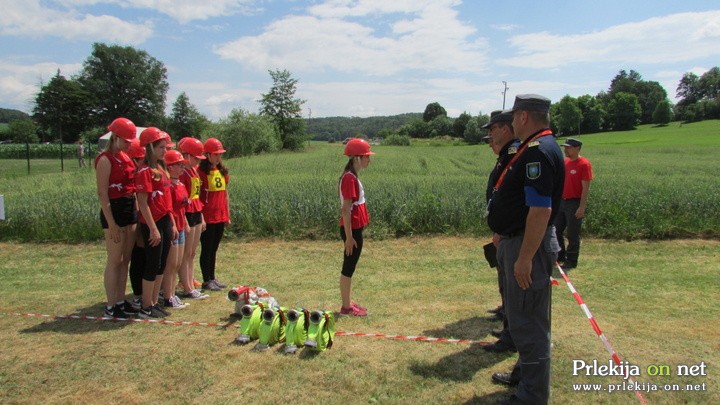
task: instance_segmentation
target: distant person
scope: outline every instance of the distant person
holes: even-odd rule
[[[499,177],[505,167],[517,151],[517,144],[512,125],[512,112],[508,110],[502,111],[492,111],[490,121],[482,127],[488,131],[489,143],[498,157],[495,165],[489,177],[486,192],[486,203],[490,200]],[[505,309],[504,287],[506,269],[496,260],[496,265],[498,276],[498,287],[501,300],[500,306],[489,311],[503,321],[503,329],[490,332],[499,339],[494,343],[482,346],[485,351],[499,352],[516,351],[515,346],[510,334]],[[500,237],[494,233],[492,241],[496,256]]]
[[[200,199],[203,204],[203,217],[206,223],[206,229],[200,236],[201,250],[200,263],[203,279],[202,289],[213,291],[220,291],[228,286],[218,280],[216,274],[216,262],[217,252],[224,233],[225,226],[230,223],[229,198],[227,188],[230,179],[228,169],[222,162],[222,154],[226,152],[220,140],[213,138],[208,138],[204,144],[204,152],[206,159],[200,162],[198,171],[201,182]]]
[[[561,199],[564,180],[564,168],[563,156],[550,128],[550,100],[542,96],[530,94],[516,96],[512,111],[514,132],[521,143],[516,153],[502,171],[489,204],[488,224],[491,230],[500,236],[498,248],[498,262],[506,270],[505,297],[505,306],[510,332],[520,357],[513,373],[493,373],[493,381],[517,386],[516,393],[502,402],[506,404],[524,403],[533,404],[548,404],[550,392],[550,341],[551,337],[550,308],[551,297],[550,277],[559,249],[553,224]]]
[[[137,312],[125,299],[125,290],[127,282],[129,261],[135,238],[135,229],[137,221],[135,191],[135,165],[125,152],[136,135],[136,128],[133,122],[125,118],[117,118],[107,127],[111,134],[104,151],[98,155],[95,161],[97,191],[101,207],[100,220],[103,231],[107,253],[107,259],[104,274],[104,283],[107,301],[104,313],[106,317],[124,318]]]
[[[145,258],[146,262],[143,274],[142,287],[142,306],[137,316],[143,318],[163,318],[169,315],[159,303],[159,294],[170,249],[173,241],[178,239],[178,233],[172,213],[171,184],[170,179],[165,167],[164,158],[169,138],[166,133],[155,127],[147,127],[140,135],[140,145],[146,148],[145,158],[142,165],[137,171],[135,179],[141,227],[145,248]]]
[[[87,167],[85,161],[85,157],[84,159],[85,152],[84,143],[82,137],[78,139],[77,143],[78,145],[77,150],[77,154],[79,166],[80,168],[84,168]]]
[[[565,179],[562,198],[558,214],[555,219],[557,238],[561,249],[558,255],[558,261],[563,263],[563,269],[572,269],[577,267],[580,249],[581,229],[582,223],[585,216],[590,186],[590,182],[593,178],[592,166],[589,160],[579,154],[583,143],[577,139],[569,138],[564,142],[565,166]],[[566,246],[563,233],[567,230],[568,241]]]
[[[341,201],[340,233],[344,244],[344,253],[339,285],[342,304],[340,310],[340,315],[367,316],[367,308],[361,306],[351,300],[352,288],[352,279],[363,248],[363,230],[369,223],[369,216],[366,204],[364,189],[358,177],[358,173],[363,169],[367,168],[370,162],[370,156],[375,154],[371,150],[368,142],[360,138],[353,138],[345,144],[344,155],[349,157],[339,181],[339,193]]]

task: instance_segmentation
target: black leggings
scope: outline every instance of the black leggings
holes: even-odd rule
[[[172,242],[172,223],[169,214],[161,218],[155,223],[161,236],[161,242],[156,246],[150,246],[149,240],[150,230],[148,224],[141,224],[141,228],[145,245],[146,262],[143,274],[143,280],[151,281],[155,281],[156,277],[163,274],[169,252]]]
[[[343,264],[341,274],[349,278],[353,276],[362,251],[363,243],[363,227],[358,229],[352,229],[352,236],[357,245],[353,250],[353,253],[349,256],[343,253]],[[341,237],[344,243],[346,240],[345,229],[341,226],[340,231]]]
[[[135,245],[132,251],[131,260],[129,268],[129,277],[134,296],[142,296],[142,281],[146,260],[145,248]]]
[[[219,245],[223,237],[225,223],[207,224],[205,231],[201,233],[200,239],[201,245],[200,264],[203,278],[203,282],[208,282],[215,279],[216,256]]]

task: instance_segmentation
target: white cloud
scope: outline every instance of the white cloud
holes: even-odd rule
[[[486,68],[488,41],[484,38],[473,38],[476,29],[458,20],[457,11],[451,8],[457,1],[431,2],[400,1],[396,2],[364,1],[355,2],[333,1],[309,8],[311,15],[291,15],[269,24],[261,35],[247,36],[215,47],[215,52],[223,58],[233,60],[259,71],[281,67],[296,72],[308,72],[328,69],[342,72],[385,76],[407,71],[431,71],[482,72]],[[381,14],[380,28],[390,31],[386,36],[377,33],[381,30],[354,21],[351,17],[368,15]],[[377,21],[368,18],[367,25]]]
[[[77,73],[82,68],[81,64],[61,64],[49,62],[45,62],[31,65],[24,65],[2,61],[0,64],[0,93],[3,97],[3,104],[30,113],[33,107],[34,100],[42,84],[46,84],[57,72],[59,68],[62,75],[68,78]]]
[[[152,9],[169,16],[182,23],[186,23],[195,20],[206,20],[213,17],[228,16],[239,14],[246,15],[252,15],[257,13],[262,10],[256,5],[257,0],[122,0],[117,2],[124,7]]]
[[[82,14],[75,10],[63,8],[61,4],[52,2],[41,2],[37,0],[5,2],[2,13],[0,13],[0,35],[37,38],[46,37],[58,37],[71,40],[109,41],[128,44],[138,44],[143,42],[153,33],[148,21],[142,24],[134,24],[109,15],[98,15]]]
[[[639,63],[654,64],[685,61],[713,55],[720,55],[720,11],[708,11],[706,12],[680,13],[667,16],[651,18],[643,21],[618,25],[596,32],[565,36],[542,32],[514,36],[509,40],[511,47],[518,49],[518,56],[499,60],[499,64],[545,69],[577,63],[596,63],[600,62],[623,63]]]

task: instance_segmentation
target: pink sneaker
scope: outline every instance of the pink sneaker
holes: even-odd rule
[[[351,307],[354,307],[362,311],[363,311],[367,312],[367,308],[362,306],[361,306],[355,302],[352,302]]]
[[[344,315],[363,316],[367,316],[367,312],[360,309],[356,307],[351,305],[352,306],[348,308],[344,307],[341,307],[340,312],[340,314]]]

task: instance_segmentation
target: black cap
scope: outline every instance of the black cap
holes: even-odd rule
[[[486,124],[482,126],[483,129],[487,129],[494,124],[500,122],[512,122],[513,118],[511,110],[496,110],[491,112],[490,119]]]
[[[536,94],[522,94],[516,96],[512,111],[520,110],[529,111],[536,111],[545,113],[549,112],[551,101],[547,98],[543,96]]]
[[[581,147],[582,146],[582,142],[579,140],[572,138],[567,138],[564,143],[563,146],[577,147]]]

